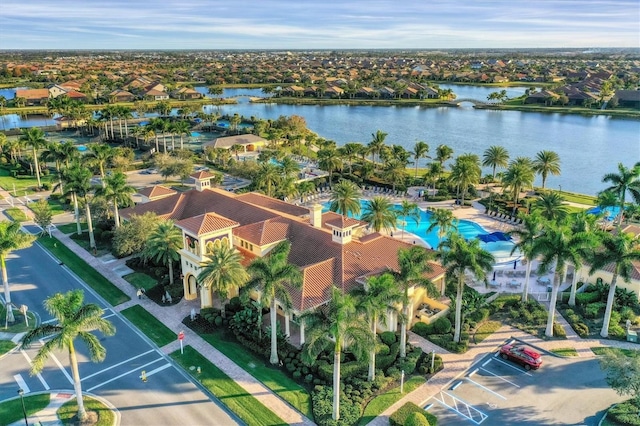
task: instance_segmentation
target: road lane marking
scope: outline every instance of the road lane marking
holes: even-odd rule
[[[166,359],[164,358],[159,358],[146,364],[138,367],[134,369],[128,371],[118,376],[112,378],[95,386],[91,388],[87,389],[87,392],[90,392],[109,383],[119,379],[125,376],[138,371],[144,370],[144,368],[159,361],[162,361]]]
[[[520,386],[490,371],[486,369],[482,368],[479,368],[482,370],[488,373],[493,376],[498,378],[518,388],[520,388]]]
[[[520,368],[514,366],[509,363],[506,362],[499,358],[496,358],[495,360],[509,367],[530,377],[532,377],[533,376],[529,373],[525,371],[524,371]]]
[[[17,374],[13,376],[19,387],[19,388],[23,390],[25,394],[29,393],[32,391],[30,389],[23,378],[20,374]]]
[[[72,378],[61,363],[54,354],[50,354],[51,358],[57,365],[62,372],[68,380],[70,384],[73,384],[74,382]]]
[[[113,368],[115,368],[121,365],[134,360],[138,358],[148,354],[157,351],[154,349],[152,349],[148,351],[140,354],[134,357],[130,358],[118,363],[99,371],[90,375],[86,376],[81,379],[81,381],[84,381],[95,376],[103,373]]]
[[[102,318],[105,319],[109,318],[116,315],[115,313],[111,313],[111,314],[103,316]]]
[[[51,388],[50,387],[41,374],[42,373],[37,373],[36,376],[39,380],[45,389],[45,390],[49,390]],[[27,354],[25,350],[20,350],[20,351],[24,357],[25,357],[31,367],[32,361],[28,354]]]
[[[147,378],[148,377],[161,371],[172,366],[170,365],[172,364],[168,363],[151,371],[146,373]]]
[[[487,391],[495,395],[504,400],[508,399],[507,398],[496,392],[476,382],[468,377],[467,376],[466,380],[472,383],[477,386],[482,388]]]

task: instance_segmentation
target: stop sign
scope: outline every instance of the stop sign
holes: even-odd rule
[[[181,342],[184,338],[184,332],[182,331],[181,330],[178,334],[178,338]]]

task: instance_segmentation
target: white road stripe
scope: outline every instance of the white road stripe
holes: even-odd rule
[[[116,315],[117,314],[113,313],[102,317],[104,319],[109,318]]]
[[[490,371],[483,368],[480,369],[488,373],[493,376],[498,378],[518,388],[520,388],[520,386],[498,375]]]
[[[37,373],[36,376],[39,380],[45,389],[45,390],[49,390],[51,388],[50,387],[41,374],[42,373]],[[32,360],[24,350],[20,350],[20,351],[24,357],[25,357],[31,367],[32,363]]]
[[[509,363],[506,362],[499,358],[496,358],[495,360],[505,365],[530,377],[533,376],[525,371],[524,371],[520,368],[514,366]]]
[[[18,385],[24,392],[26,394],[31,392],[30,388],[28,386],[21,375],[19,374],[13,376]]]
[[[172,366],[168,363],[151,371],[146,373],[147,378],[148,377],[161,371]],[[141,379],[141,376],[140,377]]]
[[[496,392],[482,385],[467,377],[466,380],[472,383],[477,386],[478,386],[491,393],[495,395],[504,400],[508,399],[507,398]]]
[[[87,392],[90,392],[111,382],[119,379],[134,372],[143,370],[146,367],[159,361],[165,360],[165,358],[159,358],[146,364],[138,367],[113,378],[97,385],[91,388],[87,389]]]
[[[50,355],[52,359],[57,365],[62,372],[68,380],[70,384],[73,384],[74,383],[72,378],[61,363],[54,354],[52,354]]]
[[[95,376],[103,373],[113,368],[114,368],[131,361],[148,354],[156,351],[157,350],[153,349],[146,352],[140,354],[134,357],[128,359],[104,369],[90,375],[86,376],[81,379],[81,381],[84,381]]]

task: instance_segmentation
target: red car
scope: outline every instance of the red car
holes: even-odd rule
[[[523,366],[527,370],[538,369],[542,364],[541,354],[525,346],[512,344],[501,346],[500,355],[503,359],[513,361]]]

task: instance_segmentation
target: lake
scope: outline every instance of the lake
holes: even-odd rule
[[[509,111],[477,110],[468,105],[456,108],[349,106],[340,105],[322,106],[267,104],[252,104],[245,98],[239,98],[237,105],[205,106],[205,111],[226,114],[237,113],[246,117],[254,116],[265,119],[276,119],[281,116],[298,115],[304,117],[309,128],[323,138],[334,140],[340,146],[348,142],[368,143],[377,129],[387,133],[386,143],[402,145],[410,151],[417,140],[428,142],[432,155],[439,144],[446,144],[454,149],[454,155],[473,153],[481,156],[484,150],[491,145],[503,145],[514,158],[518,156],[532,157],[541,150],[557,151],[561,159],[562,175],[547,177],[547,187],[589,194],[595,194],[606,187],[601,181],[603,174],[617,171],[617,164],[621,162],[629,167],[640,160],[640,120],[600,116],[590,117],[568,114]],[[53,124],[53,119],[43,117],[23,119],[13,114],[0,117],[0,130],[9,128]],[[450,88],[462,98],[486,99],[488,94],[502,89],[467,86],[440,86]],[[260,89],[225,89],[224,96],[263,96]],[[513,97],[523,93],[526,87],[504,89]],[[535,185],[542,185],[539,177]],[[421,160],[421,165],[430,160]]]

